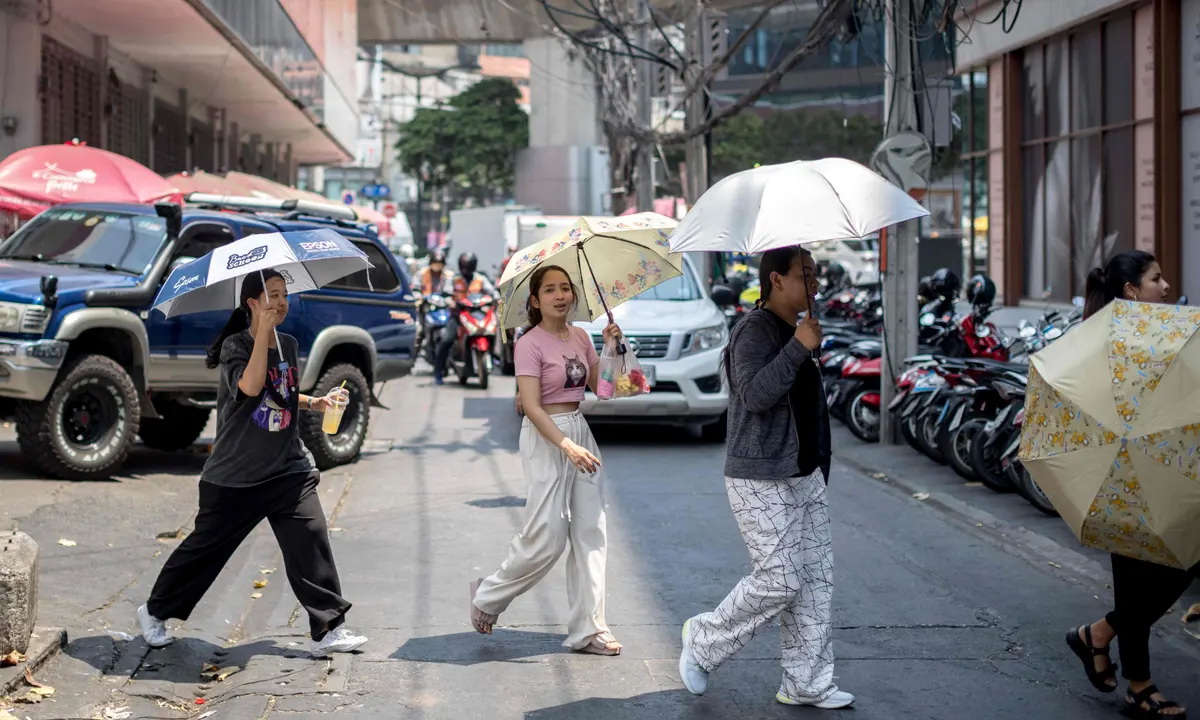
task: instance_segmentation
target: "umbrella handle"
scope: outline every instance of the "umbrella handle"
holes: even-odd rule
[[[612,324],[614,320],[611,310],[606,303],[602,289],[596,277],[593,269],[582,244],[576,245],[579,252],[585,260],[590,274],[597,291],[598,296],[606,313],[609,323]]]
[[[272,327],[277,350],[281,359],[283,358],[282,350],[282,346],[280,342],[279,335],[277,327]],[[259,271],[260,275],[260,279],[262,283],[264,297],[267,293],[265,275],[261,267]]]

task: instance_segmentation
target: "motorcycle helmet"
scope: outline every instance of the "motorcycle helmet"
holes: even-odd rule
[[[932,275],[929,282],[929,290],[935,296],[945,298],[957,298],[961,290],[961,281],[957,274],[948,268],[941,268]]]
[[[918,296],[924,299],[928,299],[932,298],[932,291],[930,287],[931,281],[931,277],[927,275],[920,278],[918,285]]]
[[[841,287],[845,280],[846,276],[846,269],[841,263],[833,262],[825,266],[823,275],[830,287]]]
[[[966,291],[966,295],[969,302],[973,305],[981,306],[990,305],[994,302],[996,295],[996,288],[994,283],[988,276],[981,274],[974,276],[969,280]]]
[[[440,264],[445,267],[447,260],[445,252],[441,250],[434,250],[429,255],[429,264],[431,265]]]
[[[474,253],[466,252],[459,256],[458,261],[458,268],[463,277],[468,278],[472,277],[477,270],[478,266],[478,259]]]

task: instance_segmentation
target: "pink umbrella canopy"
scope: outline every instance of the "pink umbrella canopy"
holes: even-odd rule
[[[27,219],[54,205],[76,202],[111,202],[148,203],[164,200],[179,201],[179,191],[169,182],[148,168],[129,158],[80,143],[73,142],[61,145],[37,146],[13,153],[0,162],[0,211],[11,211]]]
[[[203,171],[197,171],[190,173],[178,173],[166,178],[167,182],[175,186],[185,195],[193,192],[226,195],[243,195],[248,194],[248,190],[242,186],[221,176]]]
[[[288,186],[263,177],[236,171],[231,171],[225,174],[225,180],[244,188],[243,195],[251,195],[260,194],[282,200],[291,199],[328,203],[335,202],[316,193]]]

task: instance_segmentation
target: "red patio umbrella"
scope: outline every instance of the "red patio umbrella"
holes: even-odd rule
[[[179,191],[162,177],[132,159],[103,150],[73,142],[61,145],[37,146],[13,153],[0,162],[0,211],[12,211],[25,218],[31,217],[53,205],[74,202],[115,202],[148,203],[166,199],[179,201]]]
[[[334,202],[316,193],[288,186],[260,176],[236,171],[231,171],[225,174],[225,179],[251,191],[243,194],[251,195],[255,192],[282,200],[287,199],[306,200],[328,204]]]
[[[185,195],[192,192],[239,196],[249,194],[248,189],[222,176],[200,170],[190,173],[177,173],[166,178],[167,182],[177,188]]]

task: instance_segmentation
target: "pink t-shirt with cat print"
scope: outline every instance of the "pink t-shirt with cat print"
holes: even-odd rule
[[[570,326],[569,339],[563,340],[536,325],[516,342],[514,353],[516,376],[538,377],[541,383],[542,405],[583,402],[589,369],[598,362],[598,355],[589,334],[581,328]]]

